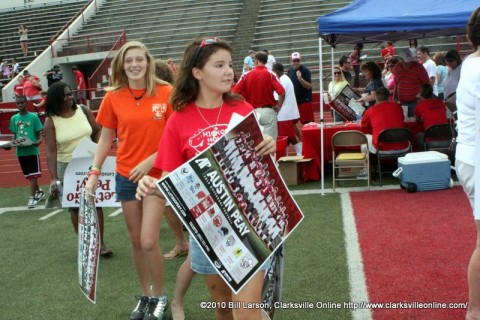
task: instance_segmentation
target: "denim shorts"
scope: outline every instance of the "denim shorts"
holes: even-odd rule
[[[203,252],[195,239],[194,240],[191,235],[189,239],[190,243],[191,267],[191,268],[195,273],[207,275],[218,274],[217,270],[211,263]],[[266,270],[270,268],[271,264],[270,258],[261,266],[260,270]]]
[[[116,200],[119,201],[129,201],[136,200],[135,195],[138,184],[131,181],[127,178],[117,173],[116,172],[115,179],[116,185],[115,189],[116,195]]]

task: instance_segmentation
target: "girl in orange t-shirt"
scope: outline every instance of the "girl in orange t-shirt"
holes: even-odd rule
[[[136,319],[152,316],[154,311],[163,313],[167,306],[167,299],[163,291],[163,259],[158,239],[163,211],[151,210],[158,207],[159,198],[155,196],[146,197],[138,201],[135,196],[138,181],[147,174],[160,178],[161,171],[152,167],[156,156],[159,143],[167,120],[173,112],[168,101],[172,88],[168,83],[156,78],[154,60],[145,45],[137,41],[132,41],[123,45],[112,62],[112,86],[108,88],[99,110],[97,121],[102,126],[102,130],[94,160],[89,172],[86,191],[94,195],[103,162],[110,150],[116,133],[119,140],[119,146],[117,151],[116,197],[121,203],[131,242],[134,262],[142,293],[137,305],[130,316]],[[188,249],[188,243],[182,231],[180,221],[174,221],[178,222],[173,229],[178,244]]]

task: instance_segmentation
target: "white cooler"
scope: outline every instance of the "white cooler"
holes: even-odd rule
[[[446,189],[453,187],[453,182],[451,179],[451,172],[450,161],[447,155],[436,151],[427,151],[423,152],[418,152],[410,153],[402,157],[398,158],[398,169],[392,174],[401,180],[401,187],[406,189],[409,192]]]

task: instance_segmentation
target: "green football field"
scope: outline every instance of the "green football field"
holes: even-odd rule
[[[97,304],[92,304],[82,294],[78,286],[77,267],[77,240],[72,228],[69,216],[65,211],[49,216],[53,209],[4,209],[24,205],[27,188],[0,188],[0,233],[1,247],[0,282],[1,319],[127,319],[136,303],[135,296],[140,294],[131,257],[131,251],[123,215],[108,216],[117,208],[107,208],[105,215],[105,241],[114,254],[112,258],[100,260],[97,291]],[[320,195],[318,183],[307,183],[291,188],[295,198],[306,218],[285,242],[285,267],[283,297],[286,307],[276,312],[275,319],[351,319],[351,313],[349,309],[335,307],[337,302],[350,301],[347,259],[345,251],[345,235],[342,218],[340,194],[334,193]],[[188,319],[213,319],[213,311],[200,309],[200,303],[210,299],[202,277],[197,275],[186,297],[185,312]],[[172,261],[165,261],[165,292],[170,298],[173,294],[176,272],[184,259],[180,258]],[[168,252],[174,245],[173,236],[165,222],[160,234],[162,251]],[[302,308],[292,308],[293,303],[297,303]]]

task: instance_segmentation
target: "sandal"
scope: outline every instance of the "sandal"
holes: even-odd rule
[[[180,249],[180,247],[176,246],[168,253],[163,255],[165,261],[166,260],[171,260],[182,256],[186,256],[188,254],[189,250],[189,248],[185,249]]]
[[[113,255],[113,252],[106,247],[107,246],[103,244],[101,245],[100,256],[105,257],[109,257]]]

